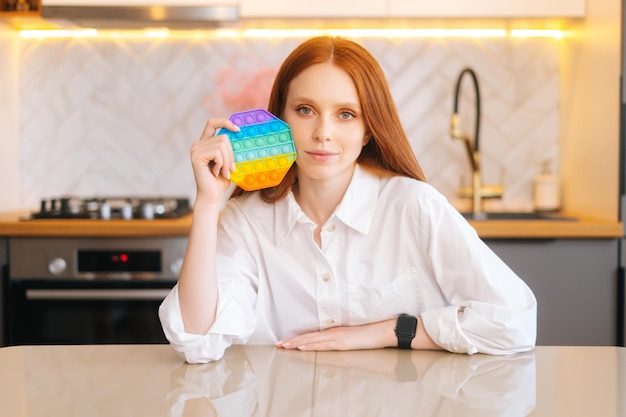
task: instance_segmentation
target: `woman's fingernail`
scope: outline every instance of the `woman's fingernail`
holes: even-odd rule
[[[306,349],[306,345],[300,345],[299,347],[298,345],[298,350],[304,350]]]

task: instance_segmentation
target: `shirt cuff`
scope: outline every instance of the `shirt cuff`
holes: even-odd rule
[[[178,296],[177,286],[176,285],[164,300],[159,308],[159,315],[165,335],[172,347],[190,363],[204,363],[219,360],[224,354],[226,348],[233,344],[241,344],[245,343],[253,331],[256,324],[247,319],[237,302],[227,294],[221,295],[218,301],[216,319],[213,325],[206,334],[202,335],[185,332]]]
[[[462,331],[458,319],[459,314],[462,314],[463,307],[455,306],[450,306],[444,308],[423,312],[420,317],[426,331],[433,341],[435,343],[442,348],[450,352],[473,354],[478,352],[477,348],[467,337]]]

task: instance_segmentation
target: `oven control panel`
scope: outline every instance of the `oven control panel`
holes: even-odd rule
[[[100,279],[147,280],[177,280],[187,242],[187,237],[168,237],[165,238],[10,238],[9,243],[9,255],[10,275],[11,279],[80,279],[85,280]]]

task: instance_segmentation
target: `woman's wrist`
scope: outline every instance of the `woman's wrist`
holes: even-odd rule
[[[442,350],[442,348],[437,345],[427,333],[423,322],[421,318],[418,319],[415,338],[413,340],[411,344],[411,349],[434,350]]]
[[[398,319],[394,318],[381,322],[383,329],[381,333],[382,335],[382,341],[383,347],[387,347],[392,348],[398,346],[398,342],[395,330],[396,328],[397,320]]]

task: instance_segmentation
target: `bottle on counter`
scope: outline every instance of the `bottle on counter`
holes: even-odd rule
[[[542,167],[540,173],[535,176],[533,183],[533,206],[535,211],[544,212],[557,211],[560,207],[560,186],[558,176],[551,171],[550,166],[550,161],[547,160],[542,162]]]

